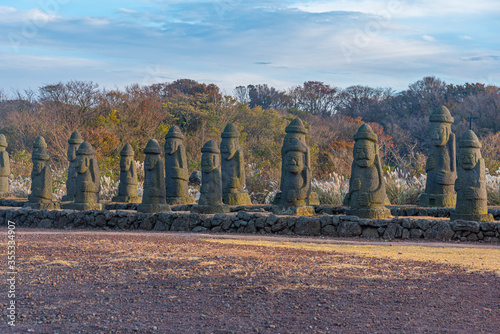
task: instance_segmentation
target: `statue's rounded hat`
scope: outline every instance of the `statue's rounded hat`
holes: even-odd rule
[[[79,147],[76,153],[78,155],[92,155],[96,153],[96,152],[91,145],[91,144],[85,141],[79,146]]]
[[[32,156],[32,160],[39,160],[46,161],[50,159],[50,157],[49,155],[46,147],[40,146],[42,147],[36,147],[38,148],[34,149]]]
[[[233,123],[228,123],[230,124],[227,124],[224,130],[221,135],[222,138],[238,138],[240,137],[240,133],[237,128]]]
[[[68,141],[69,144],[81,144],[83,141],[83,139],[81,135],[78,131],[74,131],[71,135]]]
[[[372,129],[368,124],[364,124],[358,129],[357,133],[353,136],[355,141],[362,139],[370,140],[371,141],[375,143],[379,142],[378,141],[378,137],[377,136]]]
[[[7,142],[6,137],[4,134],[0,134],[0,147],[6,147],[8,146]]]
[[[443,106],[439,106],[441,107],[436,108],[432,114],[430,116],[430,122],[451,123],[455,122],[453,117],[452,117],[450,112],[447,107]]]
[[[128,143],[126,144],[125,144],[120,153],[121,156],[134,156],[134,152],[132,146]]]
[[[294,139],[285,149],[285,153],[289,152],[290,151],[296,151],[304,153],[308,152],[307,151],[307,149],[305,145],[298,139]]]
[[[481,148],[482,146],[476,134],[471,130],[467,130],[461,138],[459,142],[459,147],[462,148]]]
[[[172,126],[169,130],[165,137],[165,139],[172,138],[178,138],[184,140],[185,138],[185,137],[178,126]]]
[[[303,123],[301,119],[297,118],[293,119],[290,124],[285,128],[286,133],[300,133],[307,134],[307,129],[305,128]]]
[[[205,143],[201,150],[202,153],[211,153],[220,154],[219,148],[214,140],[209,140],[209,141]]]
[[[161,149],[159,144],[157,140],[155,139],[150,139],[147,144],[143,152],[147,154],[161,154]]]
[[[33,146],[34,149],[43,147],[46,148],[47,148],[47,145],[44,138],[42,136],[38,136],[35,140]]]

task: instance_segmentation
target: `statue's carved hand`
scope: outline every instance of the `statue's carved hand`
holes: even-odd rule
[[[287,201],[291,202],[295,201],[297,196],[296,195],[296,191],[294,190],[290,190],[287,195]]]
[[[447,177],[447,173],[444,171],[440,171],[440,172],[436,174],[436,182],[440,184],[446,184]]]
[[[231,178],[230,182],[229,184],[230,188],[237,188],[239,187],[239,183],[240,183],[238,178]]]
[[[369,194],[365,192],[363,192],[358,195],[358,199],[359,203],[361,206],[365,206],[369,205]]]
[[[352,182],[352,187],[351,191],[359,191],[361,188],[361,180],[359,178],[355,178]]]
[[[431,170],[435,168],[436,164],[434,157],[432,157],[432,156],[428,158],[426,165],[426,171]]]

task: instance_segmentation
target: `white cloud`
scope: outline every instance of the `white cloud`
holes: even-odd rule
[[[58,15],[51,11],[44,11],[37,8],[23,11],[17,9],[12,7],[0,6],[0,23],[21,24],[25,24],[30,23],[39,26],[45,25],[46,23],[54,21],[58,19]]]
[[[437,40],[433,37],[428,35],[424,35],[423,34],[422,39],[429,42],[434,42]]]

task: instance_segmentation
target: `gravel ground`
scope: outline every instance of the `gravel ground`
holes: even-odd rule
[[[6,281],[2,279],[0,301],[4,313],[0,327],[2,333],[315,333],[500,333],[500,277],[493,271],[472,271],[459,265],[417,260],[387,258],[383,256],[365,256],[337,250],[328,251],[223,242],[229,236],[130,232],[124,233],[93,231],[88,232],[17,229],[17,268],[16,297],[17,319],[15,328],[6,325],[7,288]],[[233,235],[229,237],[248,240],[264,239],[294,244],[298,239],[259,237],[248,238]],[[358,243],[361,247],[367,243],[353,240],[329,241],[329,243],[346,244]],[[6,260],[7,240],[3,237],[0,254]],[[430,247],[455,246],[455,244],[424,244]],[[477,247],[494,249],[499,247],[481,245]],[[0,232],[6,236],[6,228],[1,228]]]

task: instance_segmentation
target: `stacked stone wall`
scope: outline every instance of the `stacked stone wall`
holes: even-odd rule
[[[415,217],[398,217],[387,219],[361,219],[357,216],[335,215],[325,214],[314,217],[278,216],[263,210],[259,212],[238,211],[238,212],[202,215],[185,211],[163,212],[152,214],[143,213],[127,210],[97,210],[85,211],[63,210],[34,210],[27,208],[2,208],[0,212],[0,225],[6,227],[8,220],[14,221],[18,227],[72,229],[134,230],[165,231],[183,231],[213,233],[227,233],[267,234],[309,236],[376,238],[388,240],[399,239],[454,241],[477,241],[493,243],[500,243],[500,222],[478,222],[457,220],[452,222],[445,218]]]

